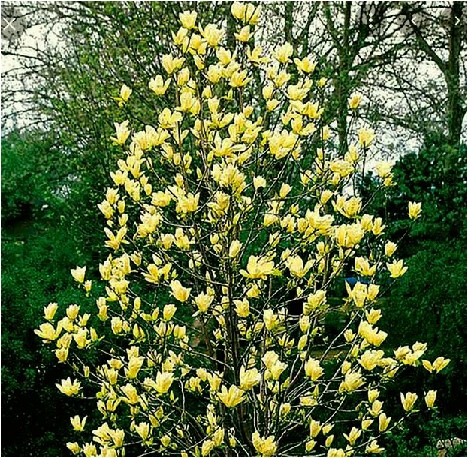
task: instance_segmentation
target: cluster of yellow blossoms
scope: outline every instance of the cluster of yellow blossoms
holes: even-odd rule
[[[295,59],[293,47],[287,42],[268,55],[255,41],[254,27],[260,18],[260,6],[234,2],[230,10],[238,25],[234,35],[235,49],[228,49],[224,31],[211,23],[202,27],[195,11],[180,14],[181,27],[173,36],[174,52],[161,57],[164,73],[153,76],[148,87],[165,107],[155,117],[155,124],[132,130],[127,120],[116,123],[112,141],[126,152],[111,176],[114,184],[98,207],[106,219],[106,245],[112,252],[98,268],[105,287],[94,308],[84,313],[79,305],[68,305],[62,318],[56,320],[57,303],[45,307],[45,322],[36,332],[43,341],[54,345],[58,361],[69,363],[81,380],[68,378],[56,386],[67,396],[94,396],[103,421],[93,429],[77,415],[70,420],[74,430],[89,438],[89,442],[69,442],[68,447],[74,454],[109,456],[150,453],[204,456],[234,454],[270,456],[306,454],[340,456],[382,452],[377,439],[401,421],[386,416],[379,396],[383,385],[404,366],[422,365],[431,372],[440,372],[449,360],[421,361],[427,345],[418,343],[393,350],[383,347],[387,334],[375,325],[380,319],[378,278],[399,278],[407,269],[402,260],[395,259],[396,244],[386,240],[383,219],[362,212],[365,206],[351,185],[374,138],[372,130],[360,129],[348,151],[336,152],[332,132],[323,116],[326,85],[311,58]],[[327,340],[322,318],[336,308],[347,318],[347,325]],[[351,271],[360,279],[354,286],[346,284],[347,296],[338,306],[333,296],[340,278]],[[71,273],[88,294],[95,290],[84,266]],[[391,164],[379,163],[376,169],[383,186],[393,186]],[[414,410],[418,395],[410,393],[402,394],[402,419]],[[117,100],[120,106],[130,102],[132,90],[124,85]],[[345,428],[335,422],[345,410],[356,412]],[[420,204],[410,203],[409,216],[415,220],[421,213]],[[427,406],[432,409],[437,394],[430,390],[425,396]],[[351,111],[358,108],[361,96],[354,94],[349,103]],[[254,81],[263,81],[261,91],[254,90]]]

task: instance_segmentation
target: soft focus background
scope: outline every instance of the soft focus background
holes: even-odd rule
[[[1,140],[2,258],[2,456],[60,456],[68,453],[64,443],[74,438],[69,419],[71,414],[91,415],[95,405],[61,396],[54,384],[68,372],[47,353],[33,331],[42,321],[42,310],[50,302],[83,304],[83,297],[74,287],[70,269],[86,263],[95,266],[107,256],[103,246],[103,219],[96,207],[110,181],[109,172],[120,152],[108,139],[114,131],[113,122],[128,119],[138,123],[150,123],[158,109],[158,100],[148,91],[148,81],[161,71],[160,56],[167,52],[171,33],[177,30],[179,12],[195,9],[204,23],[213,22],[232,28],[229,2],[23,2],[2,2],[2,136]],[[365,198],[372,197],[369,212],[394,221],[387,229],[392,240],[399,240],[398,253],[410,267],[406,275],[384,294],[382,327],[399,340],[388,345],[407,345],[417,340],[429,344],[428,359],[441,355],[453,360],[447,370],[433,380],[423,368],[399,374],[399,385],[389,389],[408,391],[416,384],[423,388],[430,382],[438,388],[438,414],[419,417],[387,438],[387,456],[438,456],[437,442],[443,440],[447,455],[466,456],[466,445],[457,445],[455,438],[466,438],[466,2],[315,2],[275,2],[264,4],[262,25],[255,37],[256,43],[268,48],[289,40],[299,57],[310,56],[318,63],[316,71],[328,78],[332,102],[328,113],[337,147],[344,148],[355,139],[348,136],[346,115],[349,96],[358,91],[364,98],[358,114],[362,123],[373,127],[379,137],[368,166],[378,158],[393,161],[396,186],[373,198],[378,183],[370,171],[363,175],[359,190]],[[130,112],[119,108],[115,100],[123,82],[133,89]],[[410,230],[407,215],[407,200],[422,202],[423,215]]]

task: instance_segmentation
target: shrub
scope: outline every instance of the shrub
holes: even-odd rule
[[[364,203],[354,194],[353,179],[375,138],[371,130],[349,126],[356,143],[343,154],[335,149],[331,132],[321,117],[328,91],[312,60],[295,58],[289,42],[275,48],[269,57],[259,46],[251,47],[261,7],[233,2],[231,10],[238,24],[234,40],[225,39],[224,31],[211,24],[197,26],[197,13],[181,13],[182,28],[174,35],[174,50],[160,59],[166,73],[149,81],[150,89],[169,104],[157,116],[157,127],[147,125],[134,132],[116,171],[111,174],[115,187],[109,188],[99,208],[106,218],[106,245],[113,251],[98,269],[106,285],[105,294],[97,298],[97,310],[90,312],[73,303],[57,314],[57,304],[49,305],[37,334],[53,349],[59,361],[69,364],[77,374],[56,384],[61,392],[72,397],[95,397],[102,420],[89,426],[86,418],[72,417],[73,429],[84,434],[80,441],[66,444],[73,453],[109,456],[147,453],[194,455],[283,455],[326,454],[333,456],[383,452],[377,440],[414,412],[424,394],[401,393],[399,418],[388,418],[384,411],[383,389],[403,366],[418,366],[427,346],[418,342],[389,354],[380,348],[388,335],[375,325],[382,315],[375,302],[379,293],[378,276],[397,278],[407,271],[403,261],[394,258],[394,245],[385,242],[383,220],[363,213]],[[347,296],[337,304],[330,297],[346,268],[367,280],[347,289]],[[347,316],[331,338],[324,330],[324,319],[337,309]],[[97,283],[89,279],[86,267],[76,267],[71,274],[89,295]],[[131,133],[127,120],[117,122],[113,143],[125,146]],[[423,363],[430,372],[441,372],[449,361],[442,357]],[[392,172],[387,163],[377,166],[384,186],[392,186]],[[124,85],[118,101],[124,106],[130,98],[132,90]],[[436,392],[425,392],[426,405],[432,409]],[[420,205],[410,203],[410,218],[419,217]],[[358,109],[358,95],[350,101],[350,110]],[[225,43],[235,42],[236,49],[224,49]],[[259,90],[253,80],[264,82]]]

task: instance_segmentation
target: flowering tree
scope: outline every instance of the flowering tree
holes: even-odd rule
[[[155,123],[131,134],[127,120],[116,124],[115,144],[122,146],[126,153],[111,176],[115,184],[99,207],[107,221],[105,231],[111,254],[99,267],[106,293],[97,299],[97,310],[85,313],[75,304],[68,306],[63,317],[56,320],[57,303],[44,308],[46,321],[35,333],[54,347],[58,361],[70,364],[78,378],[64,380],[56,386],[67,396],[94,397],[102,420],[91,428],[78,415],[70,419],[75,430],[83,433],[83,441],[66,444],[74,454],[111,456],[156,453],[172,455],[318,455],[339,456],[382,452],[378,439],[416,409],[418,394],[401,394],[401,419],[386,417],[381,390],[403,365],[419,365],[427,345],[420,343],[395,349],[381,349],[387,334],[376,326],[382,312],[378,309],[379,279],[397,278],[407,271],[402,260],[394,259],[396,244],[386,240],[383,220],[364,213],[365,205],[355,193],[353,184],[374,138],[372,130],[349,128],[357,140],[346,152],[335,151],[331,130],[322,119],[327,97],[326,80],[318,75],[310,58],[298,59],[288,42],[266,55],[260,46],[251,47],[261,7],[233,2],[231,11],[239,26],[231,38],[214,25],[198,25],[196,12],[182,12],[172,52],[162,57],[165,74],[153,77],[148,88],[169,105],[155,116]],[[330,295],[351,268],[360,279],[339,302]],[[336,335],[326,335],[323,318],[335,308],[347,319]],[[71,272],[88,294],[99,288],[86,278],[86,266]],[[384,187],[393,185],[391,167],[384,162],[376,166]],[[450,361],[439,357],[433,362],[422,360],[428,371],[440,372]],[[117,100],[123,106],[130,98],[132,90],[124,85]],[[410,202],[409,218],[418,218],[421,205]],[[434,408],[435,391],[424,394],[427,407]],[[349,103],[351,113],[356,113],[360,100],[356,94]]]

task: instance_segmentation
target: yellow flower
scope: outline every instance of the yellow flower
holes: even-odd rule
[[[385,432],[388,427],[391,420],[391,417],[387,417],[385,413],[383,411],[379,416],[379,432]]]
[[[353,391],[357,389],[364,384],[364,380],[362,378],[360,370],[356,372],[350,371],[349,371],[345,374],[345,378],[343,382],[341,382],[339,389],[339,391]]]
[[[390,273],[390,277],[393,278],[397,278],[403,275],[404,275],[408,268],[408,267],[404,266],[403,260],[398,260],[400,261],[394,261],[392,264],[388,263],[386,264],[388,269]]]
[[[384,452],[384,448],[380,447],[379,446],[376,440],[371,440],[373,441],[369,444],[367,446],[365,450],[366,453],[373,453],[377,454],[382,452],[383,450]]]
[[[403,408],[406,411],[411,411],[413,408],[415,403],[418,398],[418,396],[414,393],[409,392],[405,394],[407,395],[403,395],[403,393],[400,393],[400,397]]]
[[[353,94],[349,102],[349,107],[352,109],[357,109],[362,99],[361,95],[359,94]]]
[[[409,218],[414,220],[420,217],[421,213],[421,203],[411,202],[409,202]]]
[[[174,374],[169,372],[162,372],[162,373],[158,371],[155,381],[155,388],[158,393],[163,394],[168,392],[173,382],[174,378]]]
[[[221,391],[218,395],[219,399],[226,405],[226,407],[230,408],[234,407],[240,403],[244,400],[244,391],[238,388],[234,385],[230,386],[229,390],[223,385]]]
[[[120,91],[120,97],[113,98],[118,102],[120,108],[121,107],[122,107],[125,102],[127,102],[132,92],[132,89],[127,86],[124,84],[123,84]]]
[[[304,367],[306,375],[313,381],[317,380],[322,376],[324,371],[320,364],[319,360],[313,358],[309,358],[305,364]]]
[[[373,350],[368,350],[362,354],[360,358],[359,362],[363,368],[370,371],[374,369],[379,363],[384,355],[384,352],[381,350],[377,351]]]
[[[190,294],[191,290],[191,288],[187,288],[183,287],[179,280],[173,280],[170,285],[172,292],[173,296],[178,300],[181,302],[186,302]]]
[[[438,373],[444,369],[450,362],[450,359],[446,359],[442,357],[438,357],[432,364],[432,366],[437,373]]]
[[[317,421],[312,419],[310,422],[309,427],[309,436],[313,438],[317,437],[321,430],[321,427],[320,422]]]
[[[314,293],[309,295],[307,299],[307,302],[303,304],[303,313],[304,315],[308,315],[318,308],[326,302],[326,292],[323,290],[318,290]]]
[[[181,13],[180,12],[179,17],[180,21],[183,27],[187,29],[191,29],[195,27],[195,25],[197,17],[197,12],[193,11],[189,12],[190,11],[185,11]]]
[[[53,319],[58,308],[58,304],[54,303],[50,303],[47,307],[44,307],[44,318],[49,321],[53,320]]]
[[[306,442],[305,446],[306,452],[310,452],[315,446],[317,442],[314,440],[310,440]]]
[[[240,270],[240,273],[245,277],[252,279],[261,279],[266,280],[267,276],[272,274],[274,270],[274,261],[268,261],[268,259],[264,257],[250,256],[248,262],[247,266],[247,270]]]
[[[364,232],[360,224],[353,224],[349,225],[341,225],[335,229],[335,235],[338,245],[344,247],[348,248],[352,248],[360,242],[364,234]]]
[[[167,304],[164,306],[163,313],[163,319],[166,321],[170,321],[174,315],[177,309],[177,307],[173,304]]]
[[[129,129],[128,128],[128,121],[125,121],[120,124],[116,123],[114,123],[114,124],[116,131],[116,137],[111,137],[111,140],[113,140],[113,143],[119,145],[123,145],[127,139],[130,133]]]
[[[303,278],[309,270],[311,266],[312,262],[307,262],[304,267],[303,260],[299,256],[295,255],[296,256],[289,256],[285,262],[286,265],[290,271],[292,275],[299,278]]]
[[[361,422],[361,428],[366,431],[370,427],[374,420],[370,419],[363,419]]]
[[[214,297],[211,295],[203,293],[199,293],[195,298],[194,301],[198,309],[201,313],[206,313],[209,307],[213,301]]]
[[[372,407],[368,409],[370,414],[374,417],[377,417],[380,413],[382,409],[383,404],[384,403],[378,400],[374,400],[371,406]]]
[[[234,304],[236,305],[236,309],[235,310],[237,315],[242,318],[245,318],[250,315],[249,301],[246,299],[242,299],[244,300],[234,300]]]
[[[170,83],[170,82],[169,78],[165,83],[161,75],[157,75],[149,81],[149,89],[150,89],[157,95],[164,95],[168,88]]]
[[[251,78],[249,78],[248,79],[246,70],[242,70],[244,71],[237,71],[232,74],[230,80],[230,85],[233,87],[243,87],[247,85],[250,82]]]
[[[294,50],[293,46],[289,43],[288,42],[283,45],[277,47],[273,54],[275,58],[279,62],[284,64],[288,61]]]
[[[387,161],[378,161],[375,166],[377,173],[379,177],[384,179],[390,176],[391,175],[392,167],[393,167],[392,163],[391,163]]]
[[[240,372],[240,388],[246,391],[250,390],[260,382],[261,378],[259,371],[255,368],[247,370],[243,367],[241,367]]]
[[[182,66],[184,64],[185,60],[184,58],[174,58],[173,56],[169,55],[164,55],[162,58],[162,63],[163,67],[168,74],[170,75],[174,73],[179,70]]]
[[[428,408],[433,408],[436,399],[437,391],[435,390],[429,390],[425,396],[425,402]]]
[[[234,35],[237,40],[241,42],[247,42],[250,38],[250,26],[247,25],[240,30],[239,33],[235,33]]]
[[[379,392],[377,389],[371,389],[369,390],[368,391],[368,400],[371,404],[372,403],[378,398],[380,393]]]
[[[71,423],[75,431],[83,431],[86,423],[87,417],[85,417],[82,419],[77,415],[75,416],[70,418]]]
[[[242,246],[241,242],[237,241],[239,240],[235,240],[231,242],[229,250],[229,257],[231,258],[235,258],[238,254]]]
[[[137,433],[142,439],[142,440],[146,440],[148,438],[150,431],[150,427],[149,423],[143,422],[142,421],[139,425],[135,425],[135,430]]]
[[[127,377],[130,379],[136,378],[137,375],[144,362],[144,357],[130,357],[128,365],[128,369],[126,373]]]
[[[220,79],[223,75],[223,70],[221,66],[217,65],[210,65],[206,74],[207,77],[210,82],[214,84],[218,83]]]
[[[343,435],[352,447],[353,446],[357,440],[358,440],[362,433],[363,432],[355,427],[353,427],[348,435],[343,433]]]
[[[358,334],[366,340],[370,344],[376,346],[380,346],[381,344],[386,338],[389,335],[383,331],[379,331],[378,328],[374,328],[371,324],[366,321],[361,321],[358,328]]]
[[[214,24],[208,24],[205,28],[201,30],[201,33],[207,42],[209,46],[213,47],[217,47],[219,43],[223,37],[224,33],[222,29],[218,29]]]
[[[83,283],[84,281],[86,271],[86,267],[78,267],[75,269],[71,269],[71,273],[73,278],[79,283]]]
[[[52,324],[48,323],[44,323],[40,325],[39,330],[36,329],[34,332],[42,339],[51,341],[56,340],[59,336],[61,332],[61,326],[59,325],[56,330]]]
[[[358,141],[361,146],[366,148],[370,146],[375,137],[373,130],[370,130],[362,128],[358,130]]]
[[[77,454],[82,450],[77,442],[68,442],[66,445],[69,450],[74,454],[76,455]]]
[[[256,430],[252,435],[252,443],[256,451],[262,456],[272,456],[276,454],[277,447],[274,436],[272,435],[266,438],[261,437]]]
[[[70,377],[69,376],[66,380],[62,380],[60,384],[56,384],[57,388],[64,394],[68,396],[72,396],[78,394],[81,388],[81,383],[77,380],[71,381]]]
[[[263,320],[265,324],[266,329],[270,331],[274,329],[278,326],[280,322],[279,321],[278,315],[273,313],[273,310],[269,309],[265,309],[263,315]]]
[[[391,257],[393,255],[397,248],[397,244],[394,243],[390,241],[388,241],[385,245],[385,254],[387,257]]]
[[[231,6],[231,13],[233,17],[240,20],[244,19],[247,5],[244,3],[237,2],[233,2]]]
[[[316,64],[316,63],[311,61],[309,58],[306,57],[301,60],[297,58],[294,58],[294,62],[296,65],[297,69],[305,73],[311,73],[315,70]]]
[[[367,259],[366,259],[362,257],[356,257],[355,260],[355,268],[356,272],[357,272],[364,276],[371,276],[375,275],[377,266],[375,265],[371,267]]]

